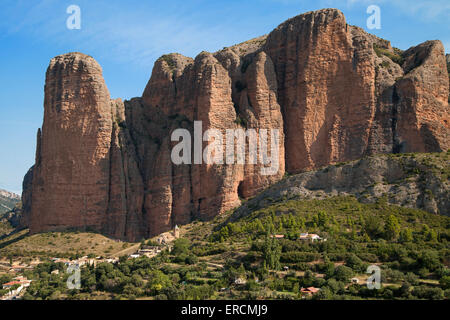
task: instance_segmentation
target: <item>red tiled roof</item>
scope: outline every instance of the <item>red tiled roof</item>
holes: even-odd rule
[[[19,284],[23,284],[19,281],[11,281],[13,282],[9,282],[2,285],[5,286],[12,286],[17,284],[21,285]]]
[[[307,288],[301,288],[301,292],[306,293],[313,293],[313,294],[318,292],[321,289],[313,287],[309,287]]]

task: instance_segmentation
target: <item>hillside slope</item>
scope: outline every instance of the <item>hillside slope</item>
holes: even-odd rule
[[[373,204],[363,204],[351,196],[337,196],[319,200],[283,200],[266,206],[231,223],[225,221],[233,212],[216,217],[213,221],[192,223],[181,227],[181,238],[174,241],[172,250],[166,252],[163,245],[158,247],[163,251],[155,257],[123,258],[116,264],[101,263],[94,267],[82,267],[82,288],[78,291],[70,290],[64,285],[68,275],[64,271],[64,265],[47,262],[26,274],[33,282],[24,299],[241,299],[450,299],[449,217],[389,204],[381,200]],[[63,241],[66,250],[78,243],[96,243],[92,234],[78,233],[48,233],[9,241],[3,248],[0,240],[0,255],[18,254],[29,258],[33,256],[52,256],[64,254],[57,245]],[[369,290],[365,284],[369,275],[365,272],[370,265],[379,267],[381,274],[381,286],[379,290]],[[306,241],[300,239],[300,233],[316,233],[326,240]],[[303,293],[301,289],[313,286],[319,290],[314,296]],[[158,246],[153,239],[140,246]],[[62,276],[52,276],[51,272],[57,268]],[[276,239],[269,236],[277,233]],[[76,252],[74,247],[69,253]]]
[[[432,213],[439,213],[443,215],[450,215],[450,152],[445,153],[418,154],[402,154],[380,155],[369,157],[346,163],[337,164],[318,170],[287,177],[242,205],[235,213],[231,219],[236,219],[249,213],[256,209],[264,207],[273,203],[288,199],[323,199],[333,196],[353,195],[360,201],[364,203],[372,203],[382,198],[388,203],[411,208],[419,208]]]

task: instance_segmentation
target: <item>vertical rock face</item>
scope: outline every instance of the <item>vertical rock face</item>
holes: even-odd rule
[[[360,156],[364,153],[368,140],[370,123],[374,113],[375,89],[375,70],[373,66],[372,43],[360,32],[356,33],[346,23],[343,14],[337,10],[329,9],[307,14],[288,20],[272,32],[268,37],[265,49],[274,61],[278,76],[279,94],[285,120],[287,161],[286,166],[290,173],[325,165],[331,162],[346,160]]]
[[[53,58],[47,70],[45,90],[45,110],[42,134],[38,133],[38,145],[33,177],[30,226],[32,233],[50,229],[62,229],[70,227],[82,227],[100,229],[103,224],[108,203],[108,197],[112,122],[109,93],[102,77],[102,70],[93,58],[77,53],[73,53]]]
[[[404,53],[406,60],[403,66],[406,74],[396,84],[398,99],[396,104],[397,122],[396,133],[400,152],[427,152],[447,150],[450,146],[450,115],[448,106],[449,86],[449,79],[446,70],[446,61],[444,47],[440,41],[429,41],[410,49]]]
[[[142,96],[129,101],[111,100],[98,64],[89,56],[73,53],[53,58],[47,71],[44,124],[38,135],[36,163],[25,178],[23,195],[24,213],[22,224],[30,227],[31,232],[72,228],[96,230],[116,238],[137,240],[166,231],[177,224],[184,224],[196,219],[209,219],[240,204],[240,198],[249,198],[282,178],[285,172],[294,173],[378,153],[434,151],[443,151],[449,149],[449,81],[447,67],[449,62],[439,41],[430,41],[403,52],[392,48],[389,42],[347,24],[342,13],[334,9],[324,9],[295,17],[285,22],[268,35],[213,53],[203,52],[193,59],[177,54],[164,55],[156,61],[151,77]],[[268,154],[272,154],[270,130],[278,130],[278,170],[271,175],[262,174],[265,164],[251,164],[247,145],[244,164],[238,162],[218,164],[195,164],[191,155],[191,164],[175,165],[171,159],[172,149],[177,142],[170,141],[175,129],[185,128],[194,138],[194,121],[202,121],[202,133],[209,129],[218,129],[226,143],[227,129],[253,130],[258,136],[269,130]],[[202,151],[211,141],[202,141]],[[232,139],[237,144],[239,136]]]
[[[348,26],[342,13],[333,9],[326,9],[296,17],[285,22],[269,35],[265,49],[274,61],[278,76],[279,96],[285,120],[286,144],[286,164],[288,172],[298,172],[336,162],[356,159],[368,154],[384,152],[439,151],[448,149],[448,78],[445,73],[445,58],[442,44],[438,41],[427,42],[402,54],[406,59],[402,67],[389,58],[394,52],[389,43],[366,33],[360,28]],[[375,48],[386,54],[376,54]]]
[[[233,83],[246,77],[240,70],[243,58],[230,50],[226,53],[222,52],[214,54],[203,52],[194,60],[175,54],[165,55],[157,61],[150,80],[141,99],[134,100],[137,106],[129,109],[139,109],[140,115],[129,117],[133,119],[143,117],[150,120],[144,129],[140,122],[131,124],[131,133],[139,142],[138,147],[147,188],[144,209],[147,213],[147,233],[151,234],[188,222],[195,218],[207,219],[239,205],[239,197],[249,197],[284,175],[284,151],[282,118],[276,96],[276,79],[272,64],[268,62],[264,53],[248,69],[250,94],[245,90],[237,94]],[[185,128],[194,136],[193,121],[202,121],[202,130],[217,129],[222,133],[225,147],[226,129],[277,128],[280,132],[279,157],[280,169],[275,175],[262,176],[259,171],[261,166],[241,164],[211,164],[174,165],[170,159],[172,144],[170,140],[171,133],[177,128]],[[237,121],[239,113],[249,112],[258,113],[244,125]],[[228,54],[235,64],[227,65],[225,59]],[[248,99],[253,99],[255,109],[251,108]],[[238,105],[243,99],[247,99],[240,109]],[[207,146],[208,142],[202,142],[202,150]],[[266,72],[270,72],[270,79],[266,79]],[[150,136],[145,132],[151,132]]]
[[[130,139],[125,130],[120,130],[125,118],[125,109],[121,100],[111,101],[108,90],[103,80],[101,68],[93,58],[79,53],[70,53],[52,59],[47,70],[44,105],[45,109],[43,129],[38,131],[36,159],[36,164],[27,175],[24,182],[24,224],[28,224],[32,233],[49,230],[61,230],[73,228],[99,231],[118,238],[135,238],[143,235],[142,205],[143,201],[143,184],[131,146],[123,147]]]

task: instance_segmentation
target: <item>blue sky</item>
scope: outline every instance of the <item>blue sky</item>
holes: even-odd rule
[[[20,193],[23,176],[34,162],[37,129],[42,125],[43,113],[43,90],[47,65],[52,57],[66,52],[79,51],[93,56],[102,66],[106,82],[113,98],[119,97],[127,99],[141,95],[150,76],[153,63],[162,53],[177,52],[193,57],[204,50],[212,52],[237,43],[268,33],[286,19],[307,11],[331,7],[343,10],[349,24],[360,26],[366,29],[367,7],[373,3],[381,7],[381,29],[369,31],[391,41],[393,46],[405,49],[431,39],[442,40],[448,53],[450,49],[450,0],[255,0],[251,1],[239,0],[194,0],[151,1],[141,0],[90,0],[0,0],[0,188]],[[81,8],[81,30],[70,30],[66,28],[67,7],[74,4]]]

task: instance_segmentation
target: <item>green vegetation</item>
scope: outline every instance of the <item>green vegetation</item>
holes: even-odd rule
[[[379,47],[378,45],[374,43],[373,48],[378,57],[386,56],[392,60],[394,62],[402,66],[405,60],[403,56],[403,52],[399,49],[395,48],[393,49],[394,53],[384,48]]]
[[[240,126],[246,128],[247,126],[247,120],[243,117],[242,117],[239,115],[238,114],[234,122]]]
[[[176,62],[172,56],[173,55],[167,54],[166,55],[162,55],[158,60],[160,60],[165,61],[171,70],[175,69],[176,67]]]
[[[381,67],[388,68],[390,65],[391,64],[387,61],[383,61],[381,65],[383,66]]]
[[[418,210],[389,205],[383,199],[373,204],[362,204],[352,197],[335,197],[323,200],[291,200],[274,203],[232,223],[226,223],[231,213],[215,218],[213,222],[195,222],[185,227],[185,237],[175,240],[171,252],[164,251],[154,258],[143,257],[134,259],[122,257],[117,264],[103,263],[96,266],[82,267],[82,290],[68,290],[65,285],[68,276],[63,265],[47,262],[32,271],[25,271],[28,277],[35,280],[25,294],[24,299],[286,299],[305,299],[299,289],[313,286],[321,289],[317,294],[305,298],[320,299],[443,299],[450,296],[450,271],[444,261],[449,261],[449,235],[450,218],[431,214]],[[382,271],[382,289],[370,290],[365,286],[367,266],[374,264],[380,266]],[[299,241],[300,232],[317,233],[327,241]],[[56,269],[60,270],[59,276],[50,272]],[[272,234],[283,235],[283,238],[273,238]],[[359,283],[354,283],[353,278],[359,279]]]
[[[10,223],[5,219],[0,219],[0,237],[7,235],[13,231],[14,229]]]
[[[75,232],[50,233],[28,236],[25,230],[0,241],[0,257],[30,259],[38,254],[45,262],[34,269],[25,271],[24,275],[34,280],[23,299],[418,299],[450,299],[450,246],[450,217],[432,214],[421,210],[391,205],[386,194],[371,203],[362,203],[352,196],[339,196],[322,199],[299,199],[288,197],[277,199],[265,199],[269,204],[261,208],[254,208],[247,216],[233,217],[233,210],[206,222],[195,221],[181,228],[183,237],[171,243],[171,250],[164,250],[155,257],[127,258],[143,245],[159,246],[154,239],[147,239],[139,244],[129,244],[112,240],[96,234]],[[395,154],[382,156],[398,160],[401,179],[423,180],[432,175],[448,184],[450,152],[427,154]],[[67,274],[65,265],[52,262],[47,258],[57,256],[74,258],[90,254],[120,256],[119,262],[114,264],[103,262],[95,266],[84,266],[81,271],[81,290],[68,290],[66,286]],[[381,268],[381,290],[370,290],[366,285],[368,267],[373,265]],[[322,238],[315,241],[300,239],[301,233],[317,234]],[[300,290],[312,286],[320,289],[315,295],[306,295]],[[439,197],[429,190],[424,192],[430,197]],[[384,181],[391,184],[402,181]],[[0,277],[0,282],[9,279]],[[52,273],[56,268],[60,273]]]

